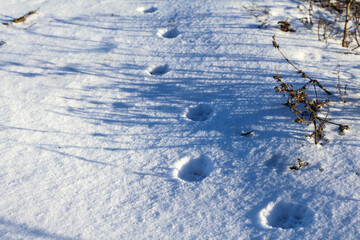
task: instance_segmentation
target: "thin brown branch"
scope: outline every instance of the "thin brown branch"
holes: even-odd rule
[[[307,84],[311,83],[315,84],[321,89],[329,95],[332,93],[327,90],[315,79],[310,78],[306,73],[301,70],[289,60],[281,50],[277,42],[276,43],[276,39],[275,35],[271,38],[273,38],[273,45],[279,52],[283,57],[293,68],[297,70],[298,73],[302,75],[303,78],[307,78],[310,82]]]
[[[3,23],[5,25],[10,25],[14,23],[21,23],[26,21],[29,16],[35,14],[39,9],[39,8],[33,11],[31,11],[22,16],[18,18],[13,19],[11,22]]]

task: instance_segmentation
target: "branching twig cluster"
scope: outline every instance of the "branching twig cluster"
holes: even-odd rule
[[[335,32],[334,26],[336,22],[329,22],[324,19],[320,17],[318,21],[318,29],[317,27],[318,39],[319,41],[323,41],[327,42],[327,41],[336,37],[342,34],[342,32],[340,31]]]
[[[274,78],[280,85],[275,87],[275,90],[280,93],[283,93],[284,96],[288,95],[288,100],[286,104],[290,109],[290,111],[296,116],[295,123],[307,123],[308,125],[312,124],[314,127],[313,133],[307,136],[314,139],[316,144],[324,137],[323,130],[325,125],[329,123],[330,124],[337,125],[341,134],[345,130],[349,130],[349,126],[335,123],[330,121],[327,117],[329,112],[328,112],[326,117],[324,118],[319,117],[320,109],[326,105],[331,101],[327,99],[320,100],[318,93],[318,89],[320,89],[330,96],[331,93],[320,84],[318,80],[310,77],[303,71],[294,65],[284,54],[279,47],[278,43],[276,41],[275,36],[273,36],[273,45],[290,65],[296,69],[298,74],[300,74],[303,79],[307,80],[307,83],[300,88],[298,88],[291,84],[286,83],[281,76],[277,72]],[[312,86],[313,88],[314,97],[309,96],[310,91],[309,87]]]
[[[334,16],[334,20],[325,19],[321,17],[316,21],[318,25],[318,34],[319,40],[324,41],[335,38],[336,37],[341,36],[342,46],[345,47],[349,47],[355,43],[355,48],[351,49],[354,50],[360,47],[360,39],[359,41],[360,33],[360,2],[355,0],[335,0],[331,1],[327,0],[305,0],[310,3],[309,10],[309,19],[313,19],[312,13],[314,4],[316,4],[322,8],[326,9]]]

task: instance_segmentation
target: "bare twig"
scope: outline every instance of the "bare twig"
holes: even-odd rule
[[[240,134],[243,136],[248,136],[252,134],[253,132],[254,134],[254,131],[250,131],[248,132]]]
[[[39,8],[33,11],[31,11],[21,17],[14,19],[10,22],[4,23],[2,24],[6,25],[10,25],[14,23],[21,23],[26,21],[29,16],[35,14],[39,9]]]
[[[355,52],[345,51],[347,52],[341,51],[332,51],[330,52],[337,53],[348,55],[360,55],[360,53],[359,52]]]
[[[326,32],[327,34],[327,24],[325,20],[320,17],[320,18],[318,22],[318,40],[321,41],[326,41],[327,39]],[[323,38],[320,37],[320,34],[321,26],[324,26]]]
[[[273,45],[280,53],[283,57],[291,66],[297,70],[298,74],[302,74],[300,75],[304,78],[306,78],[310,81],[304,86],[306,86],[311,83],[318,86],[321,89],[329,95],[331,95],[331,92],[330,92],[323,87],[316,79],[311,78],[304,72],[294,65],[284,54],[279,47],[280,46],[276,43],[275,34],[273,37]]]

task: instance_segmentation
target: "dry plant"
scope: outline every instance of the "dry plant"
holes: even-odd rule
[[[293,165],[289,167],[291,171],[292,170],[300,170],[301,168],[302,167],[310,164],[307,162],[303,162],[301,158],[297,158],[298,164],[299,165]]]
[[[308,125],[312,124],[314,127],[314,131],[307,137],[314,138],[315,144],[317,144],[324,136],[323,130],[326,124],[330,124],[337,125],[341,134],[345,130],[350,130],[349,126],[345,125],[339,124],[332,122],[328,119],[329,109],[325,118],[320,117],[319,114],[322,107],[329,104],[330,100],[326,99],[320,100],[318,93],[319,89],[325,92],[326,94],[331,95],[331,93],[320,84],[318,80],[310,77],[303,71],[294,65],[284,54],[281,50],[273,35],[273,45],[279,52],[282,56],[301,76],[301,77],[308,82],[300,88],[298,88],[291,84],[286,83],[276,70],[277,74],[272,77],[281,85],[274,87],[276,91],[283,94],[284,96],[288,95],[288,100],[285,105],[289,107],[291,112],[296,116],[295,123],[305,123]],[[308,94],[313,93],[313,98]],[[314,87],[312,92],[310,86]]]
[[[330,39],[332,39],[341,34],[341,32],[340,31],[334,34],[334,29],[333,24],[334,26],[335,22],[329,22],[324,19],[320,17],[318,21],[318,29],[317,27],[318,39],[319,41],[323,41],[327,42]]]
[[[12,25],[14,23],[21,23],[26,21],[29,16],[35,14],[39,9],[39,8],[33,11],[31,11],[24,15],[18,18],[13,19],[12,21],[3,23],[5,25]]]
[[[271,15],[269,11],[266,7],[263,9],[254,3],[253,2],[253,6],[249,7],[243,6],[243,8],[249,12],[253,13],[252,14],[258,21],[260,23],[259,28],[266,28],[271,24],[268,24],[268,17]]]
[[[310,3],[309,9],[303,9],[299,4],[297,7],[300,12],[305,16],[301,18],[298,19],[303,23],[303,25],[306,27],[311,30],[311,29],[313,25],[313,5],[311,0]]]
[[[290,22],[289,24],[289,19],[284,20],[286,21],[279,21],[278,24],[280,28],[281,31],[288,32],[296,32],[296,30],[292,28]]]
[[[309,10],[309,15],[313,10],[314,4],[324,9],[334,17],[334,19],[330,21],[329,19],[324,19],[321,17],[316,21],[314,21],[318,23],[318,36],[319,40],[324,41],[338,37],[341,38],[341,43],[343,47],[347,48],[354,44],[356,44],[352,51],[360,47],[360,39],[359,41],[360,33],[360,2],[355,0],[306,0],[310,3]]]
[[[345,0],[334,0],[307,0],[305,1],[312,2],[313,5],[316,4],[320,6],[322,8],[328,9],[332,11],[332,12],[336,12],[341,13],[343,12],[343,1]]]

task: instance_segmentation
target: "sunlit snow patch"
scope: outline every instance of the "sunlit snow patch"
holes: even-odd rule
[[[293,55],[292,54],[292,59],[295,60],[301,61],[314,62],[318,62],[322,60],[322,56],[320,51],[315,51],[311,49],[303,49],[300,51],[295,51]]]
[[[200,104],[194,107],[190,107],[187,112],[186,115],[187,118],[194,121],[204,121],[209,119],[213,111],[212,107],[210,105],[206,104]]]
[[[139,10],[137,11],[144,13],[152,13],[157,11],[158,9],[155,7],[147,7],[149,8],[144,7],[140,7],[136,9]]]
[[[165,28],[166,29],[162,29],[158,30],[157,36],[158,35],[159,37],[170,38],[176,38],[179,34],[180,36],[180,33],[177,28],[173,28],[169,29]]]
[[[195,158],[191,158],[187,157],[180,160],[175,166],[174,176],[184,181],[191,182],[201,181],[210,175],[211,172],[213,168],[213,164],[209,158],[203,155],[199,156],[201,157]]]
[[[305,206],[297,204],[281,202],[276,203],[272,201],[266,208],[261,211],[259,215],[261,224],[266,228],[277,228],[288,229],[303,226],[313,221],[313,212]]]

